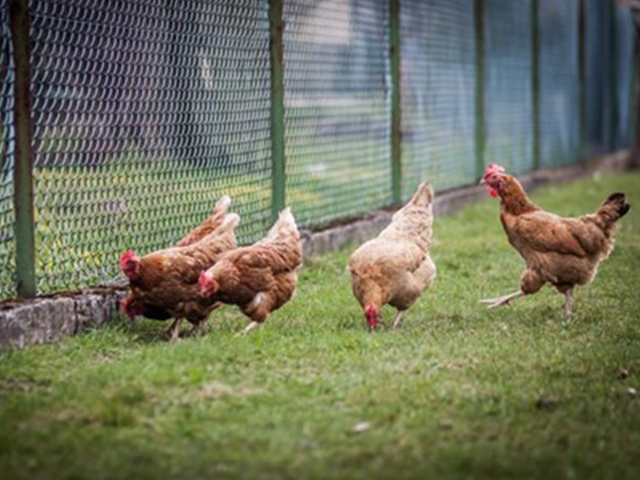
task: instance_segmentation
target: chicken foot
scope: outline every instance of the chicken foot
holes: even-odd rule
[[[262,324],[253,320],[246,328],[236,334],[236,336],[243,336],[247,335],[250,331],[260,326]]]
[[[480,304],[485,304],[490,309],[509,304],[513,300],[520,297],[526,294],[521,290],[517,290],[519,291],[504,296],[491,299],[484,299],[480,300]]]
[[[205,322],[204,320],[202,321],[197,323],[193,325],[192,329],[190,330],[188,335],[191,336],[196,336],[201,334],[202,332],[202,328]]]

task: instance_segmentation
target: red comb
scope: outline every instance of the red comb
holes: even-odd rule
[[[487,167],[484,174],[483,178],[487,178],[491,175],[495,173],[504,173],[505,169],[501,166],[497,164],[493,163],[490,163]]]
[[[120,267],[124,269],[128,262],[134,258],[136,253],[132,250],[129,250],[125,252],[121,258],[120,263]]]

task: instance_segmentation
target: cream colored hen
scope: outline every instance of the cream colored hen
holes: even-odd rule
[[[433,191],[429,183],[423,183],[409,202],[393,216],[391,224],[376,238],[365,243],[352,254],[349,263],[353,292],[363,309],[371,331],[380,325],[380,311],[384,305],[388,304],[398,309],[393,324],[393,328],[397,328],[400,324],[404,312],[413,305],[420,296],[434,281],[436,274],[436,267],[429,254],[431,244],[432,210]]]

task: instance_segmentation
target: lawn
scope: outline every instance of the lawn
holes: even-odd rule
[[[507,293],[517,287],[523,262],[508,244],[499,222],[497,201],[487,200],[435,222],[432,255],[439,269],[436,283],[409,312],[400,331],[367,332],[364,319],[351,293],[345,266],[350,250],[317,258],[301,271],[298,296],[247,338],[234,337],[248,321],[232,307],[213,314],[207,335],[171,345],[162,340],[162,322],[116,322],[110,327],[59,342],[0,354],[0,475],[3,479],[314,478],[517,478],[636,479],[640,473],[640,214],[640,173],[603,176],[538,190],[532,197],[545,208],[570,216],[592,211],[611,191],[626,191],[634,208],[623,220],[615,250],[592,285],[577,291],[574,316],[568,321],[561,316],[562,297],[549,289],[502,310],[486,311],[477,299]],[[387,322],[393,312],[384,311]]]

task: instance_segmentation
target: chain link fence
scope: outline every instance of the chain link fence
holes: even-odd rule
[[[614,127],[614,149],[626,148],[629,144],[629,140],[631,136],[633,103],[629,101],[633,94],[633,82],[635,73],[634,66],[634,49],[635,27],[633,18],[629,13],[628,8],[622,5],[617,5],[615,13],[615,54],[614,59],[616,84],[614,88],[614,99],[616,111],[616,117]]]
[[[72,2],[46,0],[32,3],[32,42],[36,236],[38,290],[46,292],[94,284],[117,274],[118,258],[127,247],[146,252],[172,245],[210,212],[217,198],[226,193],[234,199],[234,209],[244,217],[239,233],[246,242],[258,238],[270,221],[270,85],[268,5],[263,2],[209,2],[80,0]]]
[[[578,158],[581,146],[580,131],[580,89],[575,87],[580,86],[579,69],[579,0],[565,0],[561,2],[553,0],[539,0],[538,15],[539,39],[540,113],[540,164],[546,167],[574,162]]]
[[[476,125],[475,96],[476,47],[474,9],[470,8],[467,0],[413,0],[401,2],[401,59],[402,134],[403,198],[410,198],[420,182],[428,178],[437,190],[445,189],[472,183],[476,178],[475,139],[474,134]]]
[[[15,137],[13,127],[13,104],[14,72],[9,27],[9,11],[7,2],[0,2],[0,9],[0,149],[0,299],[12,297],[15,293],[15,244],[13,227],[14,223],[13,202],[13,170]]]
[[[284,2],[284,57],[285,131],[287,166],[287,203],[293,206],[299,222],[305,225],[322,225],[338,218],[352,217],[389,204],[391,200],[390,129],[389,0],[302,0]]]
[[[585,65],[586,127],[586,154],[590,156],[602,154],[612,148],[613,102],[614,60],[612,54],[614,29],[610,2],[603,0],[585,0]]]
[[[272,140],[282,134],[286,157],[284,183],[285,198],[303,227],[316,228],[394,204],[392,157],[392,58],[400,57],[401,197],[408,198],[420,181],[431,180],[438,191],[476,183],[484,164],[496,160],[517,173],[584,160],[584,149],[591,156],[630,145],[633,28],[629,11],[606,0],[345,0],[206,0],[190,2],[175,0],[33,0],[29,5],[32,109],[35,252],[37,291],[42,294],[97,285],[118,276],[118,260],[123,251],[132,247],[142,253],[169,246],[205,217],[222,194],[229,194],[240,217],[239,241],[249,243],[263,235],[272,221],[273,187]],[[0,299],[16,297],[14,207],[15,121],[13,42],[9,24],[9,4],[23,0],[0,0]],[[272,68],[278,60],[278,39],[273,36],[275,6],[282,6],[282,47],[284,131],[274,130]],[[400,51],[391,51],[393,2],[399,2]],[[580,72],[580,48],[585,54],[585,75]],[[581,7],[584,11],[584,34],[579,30]]]
[[[534,166],[533,149],[533,52],[532,35],[533,19],[532,0],[522,0],[515,2],[500,0],[485,0],[483,37],[484,45],[484,101],[485,163],[495,162],[504,165],[509,172],[522,173],[532,170]]]

